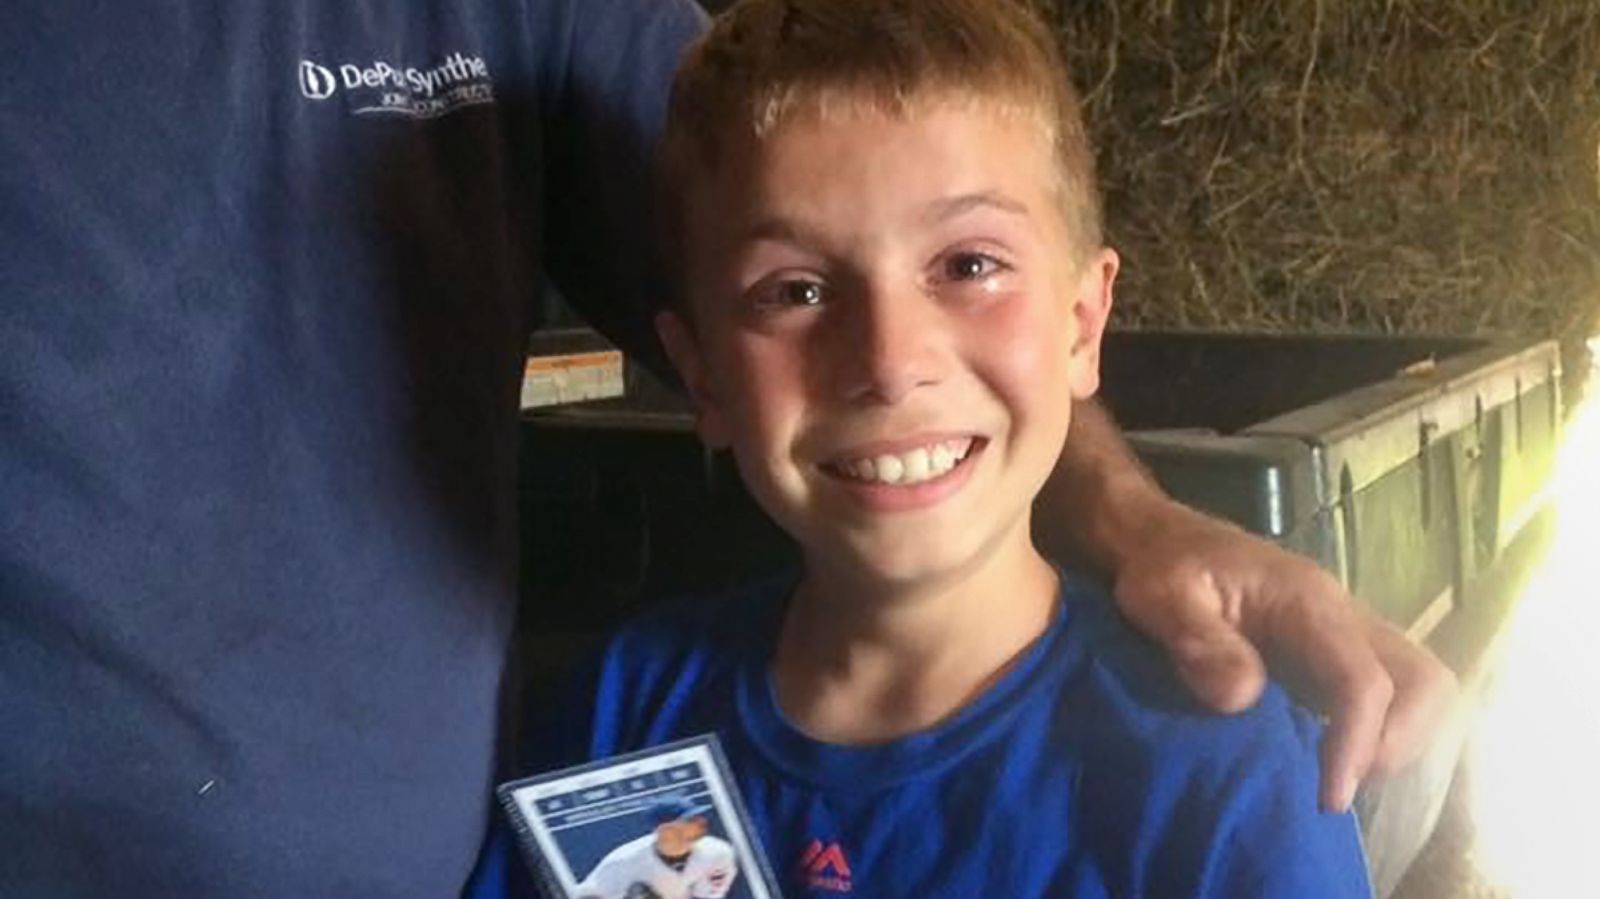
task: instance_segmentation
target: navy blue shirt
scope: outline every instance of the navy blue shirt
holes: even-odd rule
[[[679,51],[704,25],[689,0],[244,0],[226,3],[39,0],[0,9],[0,762],[0,896],[175,897],[453,896],[471,865],[487,816],[497,692],[513,608],[515,414],[522,353],[546,273],[588,317],[638,345],[651,278],[645,161]]]
[[[1274,686],[1251,711],[1216,717],[1194,703],[1157,650],[1127,629],[1097,587],[1063,579],[1061,613],[1021,660],[978,699],[935,728],[868,749],[813,741],[786,720],[774,700],[767,671],[787,592],[774,585],[657,614],[630,626],[613,638],[563,714],[536,732],[528,763],[533,768],[561,766],[711,732],[718,735],[785,896],[959,899],[1002,896],[1011,899],[1253,899],[1365,899],[1371,895],[1354,815],[1317,811],[1318,725]],[[533,896],[531,881],[504,828],[488,845],[468,896],[477,899]]]

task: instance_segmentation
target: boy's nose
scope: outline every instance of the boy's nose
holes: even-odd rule
[[[842,355],[855,362],[844,367],[850,374],[849,392],[852,398],[888,403],[897,402],[919,386],[935,383],[938,379],[938,346],[940,342],[941,317],[935,301],[918,290],[887,291],[874,289],[856,303],[850,326],[843,335]]]

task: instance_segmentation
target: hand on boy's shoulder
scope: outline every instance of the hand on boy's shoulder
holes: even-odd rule
[[[1292,717],[1311,724],[1313,735],[1318,729],[1314,714],[1295,705],[1281,686],[1263,677],[1249,703],[1223,716],[1198,695],[1174,665],[1163,646],[1138,628],[1121,613],[1108,593],[1100,585],[1078,579],[1069,573],[1064,578],[1065,594],[1073,609],[1070,622],[1089,667],[1090,676],[1102,679],[1105,689],[1136,710],[1152,725],[1175,728],[1178,743],[1192,736],[1213,733],[1238,734],[1272,720],[1275,727]]]
[[[1313,713],[1295,703],[1280,686],[1266,681],[1257,700],[1235,715],[1218,715],[1202,705],[1174,671],[1163,650],[1120,618],[1097,586],[1076,587],[1068,578],[1069,628],[1076,626],[1085,664],[1064,699],[1083,726],[1075,729],[1081,813],[1097,822],[1089,842],[1109,858],[1133,858],[1140,869],[1161,872],[1159,895],[1232,896],[1370,897],[1356,821],[1350,813],[1328,814],[1317,810],[1318,745],[1323,729]]]
[[[1139,628],[1166,647],[1187,686],[1210,707],[1226,713],[1250,707],[1267,683],[1262,651],[1287,660],[1281,673],[1304,687],[1304,696],[1331,721],[1323,743],[1322,802],[1326,808],[1348,808],[1363,777],[1398,771],[1420,754],[1457,695],[1453,674],[1437,660],[1353,600],[1336,580],[1311,561],[1199,513],[1179,507],[1165,527],[1153,529],[1135,557],[1121,566],[1115,589],[1118,608]]]

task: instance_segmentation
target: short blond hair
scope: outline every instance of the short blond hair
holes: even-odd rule
[[[683,191],[697,170],[714,167],[731,127],[761,140],[801,110],[828,115],[835,110],[864,109],[904,113],[926,100],[970,99],[1036,117],[1055,152],[1062,210],[1077,250],[1090,251],[1102,243],[1101,205],[1095,181],[1094,162],[1075,89],[1071,85],[1054,35],[1024,0],[743,0],[715,20],[711,30],[688,50],[673,86],[661,152],[662,201],[668,247],[681,238]]]

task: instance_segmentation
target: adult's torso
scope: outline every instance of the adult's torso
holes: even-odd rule
[[[579,1],[118,3],[63,2],[10,5],[0,16],[0,725],[0,895],[229,896],[451,896],[470,864],[484,821],[498,680],[510,617],[516,546],[512,483],[516,381],[540,280],[547,108],[560,90]]]

